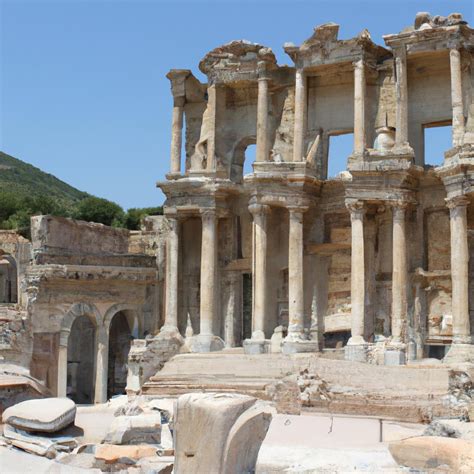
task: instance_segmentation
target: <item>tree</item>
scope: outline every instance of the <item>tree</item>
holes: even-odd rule
[[[102,198],[92,197],[87,197],[79,202],[76,208],[73,212],[73,217],[80,220],[95,222],[110,226],[113,225],[117,227],[123,226],[124,218],[124,210],[117,204]]]
[[[129,209],[125,215],[124,225],[127,229],[132,230],[139,230],[143,218],[150,215],[162,215],[163,211],[162,207],[148,207],[146,208],[133,208]]]

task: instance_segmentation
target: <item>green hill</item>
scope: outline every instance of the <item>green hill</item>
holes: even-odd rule
[[[89,196],[88,194],[77,189],[60,180],[51,174],[46,173],[35,167],[0,151],[0,191],[15,192],[18,198],[29,197],[49,196],[67,206],[75,203]]]

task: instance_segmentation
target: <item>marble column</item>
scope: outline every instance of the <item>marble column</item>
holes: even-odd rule
[[[169,227],[169,231],[167,239],[166,252],[166,267],[165,310],[165,322],[160,332],[174,333],[178,333],[178,283],[179,261],[179,230],[180,224],[177,215],[166,215]]]
[[[252,328],[252,340],[265,340],[265,316],[267,308],[267,217],[270,211],[270,207],[266,205],[256,204],[249,205],[249,210],[253,216],[254,230],[253,263],[253,286],[254,290],[253,303]]]
[[[57,397],[67,397],[67,373],[68,351],[68,341],[70,332],[63,330],[60,333],[60,338],[58,350],[58,360],[57,383]]]
[[[185,97],[174,97],[172,120],[172,128],[171,151],[171,167],[170,169],[171,173],[178,174],[181,172],[181,161],[182,139],[184,109]]]
[[[363,154],[366,146],[365,113],[366,80],[365,71],[365,65],[362,59],[354,63],[354,151],[353,149],[354,154]]]
[[[95,390],[94,402],[97,404],[100,403],[105,403],[107,400],[107,391],[108,369],[108,361],[109,337],[107,329],[103,327],[99,327],[96,332],[96,359]]]
[[[463,144],[463,141],[465,128],[464,107],[463,102],[462,79],[462,65],[461,63],[462,59],[461,52],[457,49],[451,49],[450,54],[451,91],[452,111],[452,137],[453,147],[459,146]]]
[[[365,326],[365,263],[364,240],[364,221],[365,209],[363,201],[356,200],[347,202],[346,205],[350,212],[351,216],[351,336],[347,345],[359,345],[367,343],[364,338]]]
[[[471,342],[469,310],[469,294],[468,287],[469,283],[468,268],[469,256],[467,226],[467,208],[469,201],[465,196],[460,196],[446,201],[450,211],[451,252],[452,305],[453,344],[467,344]]]
[[[269,81],[265,74],[264,70],[258,80],[258,94],[257,117],[257,131],[256,154],[256,162],[264,162],[268,160],[269,151],[268,124],[268,118],[269,100],[268,93]]]
[[[295,95],[294,118],[294,131],[293,154],[293,162],[300,162],[304,160],[304,148],[306,104],[306,78],[303,69],[299,68],[296,70],[295,83]]]
[[[217,218],[215,209],[205,209],[201,211],[202,223],[201,269],[200,292],[200,336],[212,336],[216,313],[216,293],[215,293],[217,281]]]
[[[408,137],[408,97],[407,74],[407,67],[406,50],[404,46],[395,51],[396,84],[396,128],[395,147],[399,149],[409,148]]]
[[[305,207],[289,207],[289,236],[288,273],[289,285],[288,289],[289,299],[289,323],[287,340],[292,341],[297,341],[303,339],[304,319],[304,280],[303,276],[304,272],[303,263],[303,215],[307,208]]]
[[[392,256],[393,260],[392,271],[392,298],[391,339],[393,343],[406,343],[407,318],[407,280],[408,276],[407,265],[406,223],[406,211],[408,204],[407,202],[397,202],[392,205],[393,229],[393,245]]]

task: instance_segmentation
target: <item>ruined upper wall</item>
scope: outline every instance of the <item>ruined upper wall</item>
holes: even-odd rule
[[[125,229],[113,228],[101,224],[45,215],[31,217],[31,230],[33,249],[34,253],[78,254],[82,253],[90,255],[117,254],[124,254],[128,253],[129,237],[129,231]]]

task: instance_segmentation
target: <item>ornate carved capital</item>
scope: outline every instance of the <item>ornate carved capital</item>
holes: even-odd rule
[[[215,208],[204,208],[200,210],[201,218],[204,224],[205,223],[209,223],[216,220],[217,213]]]
[[[310,208],[307,206],[287,206],[288,212],[289,210],[289,215],[290,221],[294,221],[301,222],[303,221],[303,214]]]
[[[351,219],[362,219],[366,211],[364,201],[355,199],[349,199],[345,201],[346,208],[348,209],[351,214]]]
[[[390,202],[390,206],[392,209],[392,213],[394,221],[405,221],[406,211],[410,203],[408,201],[398,200],[396,201]]]
[[[269,214],[271,210],[270,206],[256,203],[252,203],[254,204],[250,204],[248,208],[250,213],[252,214],[254,218]]]
[[[450,198],[446,198],[445,201],[448,208],[452,211],[458,208],[466,207],[469,203],[470,201],[468,197],[464,195],[458,195],[460,196],[455,196]]]

